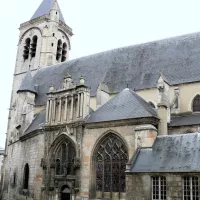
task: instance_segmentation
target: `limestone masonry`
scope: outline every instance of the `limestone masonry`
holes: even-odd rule
[[[5,151],[0,150],[0,167],[1,171],[0,188],[0,200],[94,200],[98,199],[111,200],[195,200],[200,199],[200,72],[200,33],[196,33],[134,46],[125,47],[69,61],[71,46],[72,29],[66,24],[57,0],[43,0],[43,1],[30,20],[20,25],[20,32],[17,57],[12,89]],[[2,167],[1,154],[4,158]]]

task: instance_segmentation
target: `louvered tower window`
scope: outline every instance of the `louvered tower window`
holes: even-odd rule
[[[62,62],[66,61],[67,51],[67,44],[65,43],[63,43],[62,53],[62,57],[61,62]]]
[[[193,103],[193,112],[200,112],[200,95],[198,95],[194,98]]]
[[[56,60],[59,61],[61,57],[62,53],[62,42],[63,41],[59,40],[58,39],[57,48]]]
[[[38,37],[37,36],[33,36],[31,46],[31,53],[30,51],[31,57],[35,57],[36,53],[37,45]]]
[[[27,38],[25,42],[24,51],[23,52],[23,56],[24,60],[28,59],[29,57],[30,45],[31,41],[30,38]]]
[[[55,164],[56,168],[56,175],[74,175],[74,165],[75,153],[75,149],[73,145],[70,141],[63,143],[58,150],[56,154]]]
[[[115,195],[119,195],[120,197],[120,193],[125,193],[126,188],[125,183],[125,177],[126,165],[128,161],[128,155],[127,150],[124,144],[119,137],[114,134],[110,134],[102,140],[99,145],[95,154],[94,159],[95,157],[96,175],[96,188],[97,196],[100,192],[101,196],[100,198],[107,199],[112,199]]]

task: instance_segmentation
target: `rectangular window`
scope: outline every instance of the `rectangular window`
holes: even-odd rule
[[[152,200],[166,200],[166,178],[161,176],[155,176],[157,177],[152,177]]]
[[[198,177],[184,177],[183,180],[184,181],[183,194],[184,200],[198,200],[199,198],[199,194],[198,190],[199,186],[198,181]]]

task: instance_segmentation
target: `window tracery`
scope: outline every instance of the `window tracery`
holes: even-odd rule
[[[58,175],[74,175],[74,167],[75,153],[75,149],[73,145],[70,141],[66,141],[68,142],[63,143],[58,150],[56,154],[55,163],[56,168],[55,170],[55,174]]]
[[[114,134],[109,134],[100,144],[97,149],[95,157],[96,177],[96,191],[98,192],[102,192],[102,197],[111,198],[112,198],[112,193],[124,193],[125,191],[125,176],[126,164],[128,161],[128,154],[125,146],[119,137],[118,137]],[[111,197],[106,197],[106,193],[107,193],[110,192]]]

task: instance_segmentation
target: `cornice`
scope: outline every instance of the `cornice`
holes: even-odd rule
[[[86,122],[85,127],[86,129],[90,129],[105,128],[110,127],[127,126],[137,125],[148,124],[157,125],[159,120],[156,118],[140,118],[138,119],[134,119],[120,120],[116,121],[104,122],[88,123],[88,125]]]

